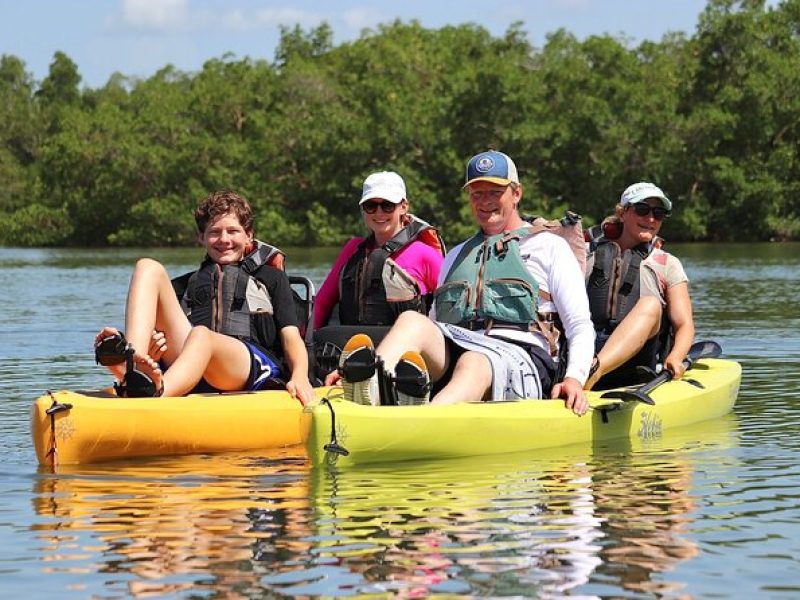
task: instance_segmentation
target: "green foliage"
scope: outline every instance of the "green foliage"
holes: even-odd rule
[[[406,179],[412,212],[439,227],[450,246],[473,233],[475,225],[461,188],[465,160],[475,152],[491,147],[507,152],[517,161],[524,189],[523,211],[558,218],[567,207],[580,213],[589,225],[609,214],[624,187],[637,180],[657,182],[675,201],[674,215],[663,227],[668,240],[798,239],[800,235],[800,94],[800,0],[786,0],[772,7],[759,0],[709,0],[693,37],[677,34],[633,47],[626,39],[595,35],[581,41],[563,29],[550,34],[542,48],[533,48],[520,22],[498,38],[474,23],[433,29],[398,21],[364,31],[358,40],[334,46],[332,29],[325,23],[306,32],[298,26],[283,29],[273,62],[226,55],[206,62],[198,73],[183,73],[168,65],[144,81],[116,74],[100,89],[81,89],[79,68],[63,52],[56,52],[47,77],[37,86],[16,56],[0,56],[0,213],[10,224],[0,236],[2,244],[129,245],[194,245],[193,207],[213,189],[232,188],[244,194],[255,207],[257,236],[280,245],[338,245],[364,228],[357,206],[362,181],[371,171],[394,169]]]
[[[184,246],[197,244],[197,230],[192,214],[183,200],[177,197],[167,197],[165,198],[148,198],[132,206],[129,215],[124,224],[114,233],[110,234],[108,240],[110,244],[128,246],[132,245],[155,246]]]
[[[54,55],[54,60],[50,65],[49,74],[42,82],[37,95],[45,104],[53,106],[73,104],[80,102],[80,92],[78,87],[81,80],[77,65],[63,52],[57,51]]]
[[[4,226],[0,231],[0,245],[7,246],[57,246],[62,245],[69,239],[72,226],[67,212],[63,209],[54,209],[35,203],[24,207],[10,214],[0,213]]]
[[[306,233],[305,229],[298,223],[287,220],[283,214],[273,206],[267,206],[267,208],[262,208],[256,212],[254,229],[256,238],[267,241],[280,247],[295,245],[305,245]]]

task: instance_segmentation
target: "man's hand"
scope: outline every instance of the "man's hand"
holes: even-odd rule
[[[554,385],[551,392],[551,399],[561,398],[565,398],[565,406],[579,416],[585,414],[588,409],[588,403],[582,385],[575,379],[568,377],[561,382]]]

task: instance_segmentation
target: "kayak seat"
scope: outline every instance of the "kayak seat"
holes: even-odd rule
[[[317,370],[315,365],[313,314],[314,303],[316,294],[313,282],[306,276],[287,274],[292,290],[300,333],[306,347],[309,363],[309,378],[313,386],[318,386],[322,384],[322,379],[317,376]]]

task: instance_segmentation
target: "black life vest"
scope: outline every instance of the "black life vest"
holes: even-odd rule
[[[437,249],[444,255],[444,244],[435,228],[410,214],[411,222],[393,237],[380,247],[370,251],[376,242],[373,234],[360,243],[355,252],[342,269],[339,281],[339,320],[342,325],[392,325],[402,311],[412,310],[426,314],[430,304],[430,294],[422,295],[416,281],[405,273],[390,259],[414,241],[419,240]],[[385,281],[386,273],[393,270],[397,277],[404,279],[407,285],[413,287],[410,299],[399,301],[387,297]]]
[[[251,341],[268,348],[271,342],[265,339],[264,329],[260,325],[258,316],[271,317],[275,311],[266,285],[257,278],[257,271],[264,265],[283,265],[283,253],[275,247],[256,241],[256,248],[236,265],[218,265],[207,257],[198,270],[190,274],[184,290],[176,289],[184,312],[193,326],[203,325],[214,331],[244,340]]]
[[[624,264],[623,252],[615,241],[602,235],[590,242],[590,249],[594,255],[594,265],[586,283],[592,321],[596,331],[604,331],[610,334],[633,308],[640,296],[640,271],[641,263],[651,252],[653,248],[652,244],[640,244],[631,250],[628,265]]]

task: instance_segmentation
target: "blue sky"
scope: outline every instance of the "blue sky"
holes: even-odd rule
[[[37,82],[46,76],[55,51],[63,51],[77,64],[85,86],[101,87],[115,70],[129,76],[147,78],[169,63],[184,71],[198,71],[206,60],[231,52],[237,57],[273,60],[280,25],[300,25],[307,30],[325,21],[332,27],[335,44],[358,38],[362,30],[400,18],[404,23],[414,19],[431,28],[477,22],[499,37],[515,21],[521,20],[532,44],[542,46],[548,33],[562,27],[579,37],[606,33],[627,38],[634,44],[646,39],[659,41],[666,32],[682,31],[692,35],[706,0],[528,0],[497,2],[470,0],[406,0],[399,2],[371,0],[307,0],[293,2],[266,0],[0,0],[0,54],[10,54],[22,59]]]

